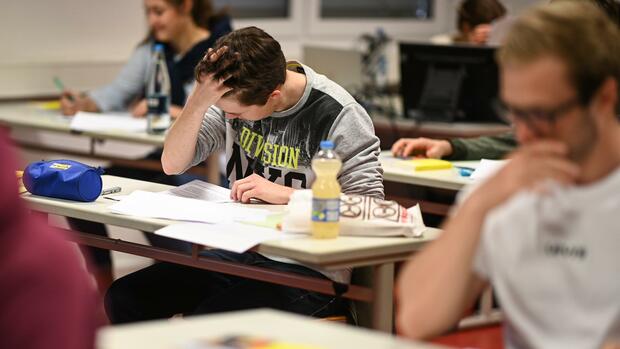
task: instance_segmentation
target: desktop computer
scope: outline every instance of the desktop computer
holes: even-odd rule
[[[414,119],[419,121],[468,122],[482,123],[491,122],[501,122],[495,111],[494,105],[498,98],[498,69],[495,58],[496,48],[464,45],[436,45],[424,43],[400,43],[401,85],[401,92],[403,103],[403,110],[405,118]]]

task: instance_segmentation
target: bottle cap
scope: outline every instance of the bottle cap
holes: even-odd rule
[[[334,148],[334,143],[330,140],[324,140],[320,142],[320,148],[323,149],[329,149],[333,150]]]
[[[162,52],[164,51],[164,45],[159,43],[154,45],[154,51],[157,52],[159,51]]]

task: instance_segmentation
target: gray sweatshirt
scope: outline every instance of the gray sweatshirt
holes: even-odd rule
[[[380,148],[379,139],[375,136],[373,124],[367,113],[346,90],[324,76],[316,73],[311,68],[292,61],[287,68],[305,74],[307,82],[303,95],[299,101],[288,110],[277,112],[262,120],[253,122],[238,119],[226,120],[221,110],[213,105],[206,113],[199,131],[195,155],[191,166],[195,166],[216,150],[226,150],[226,175],[231,183],[255,172],[275,183],[297,189],[310,188],[315,178],[311,168],[311,159],[318,152],[320,140],[330,139],[335,143],[335,150],[342,160],[343,165],[338,177],[343,193],[368,195],[383,198],[383,171],[378,159]]]

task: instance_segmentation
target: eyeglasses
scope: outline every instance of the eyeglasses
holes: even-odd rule
[[[581,105],[581,102],[578,97],[575,97],[553,108],[541,108],[537,107],[533,108],[520,108],[509,105],[499,100],[495,104],[495,109],[499,117],[512,126],[515,122],[522,122],[531,128],[538,130],[542,128],[547,128],[555,124],[556,120],[563,116],[575,107]]]

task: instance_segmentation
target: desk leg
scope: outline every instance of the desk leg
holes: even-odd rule
[[[372,327],[377,330],[383,331],[388,333],[392,333],[393,327],[393,296],[394,274],[394,263],[386,263],[375,266],[373,270],[373,314]]]

